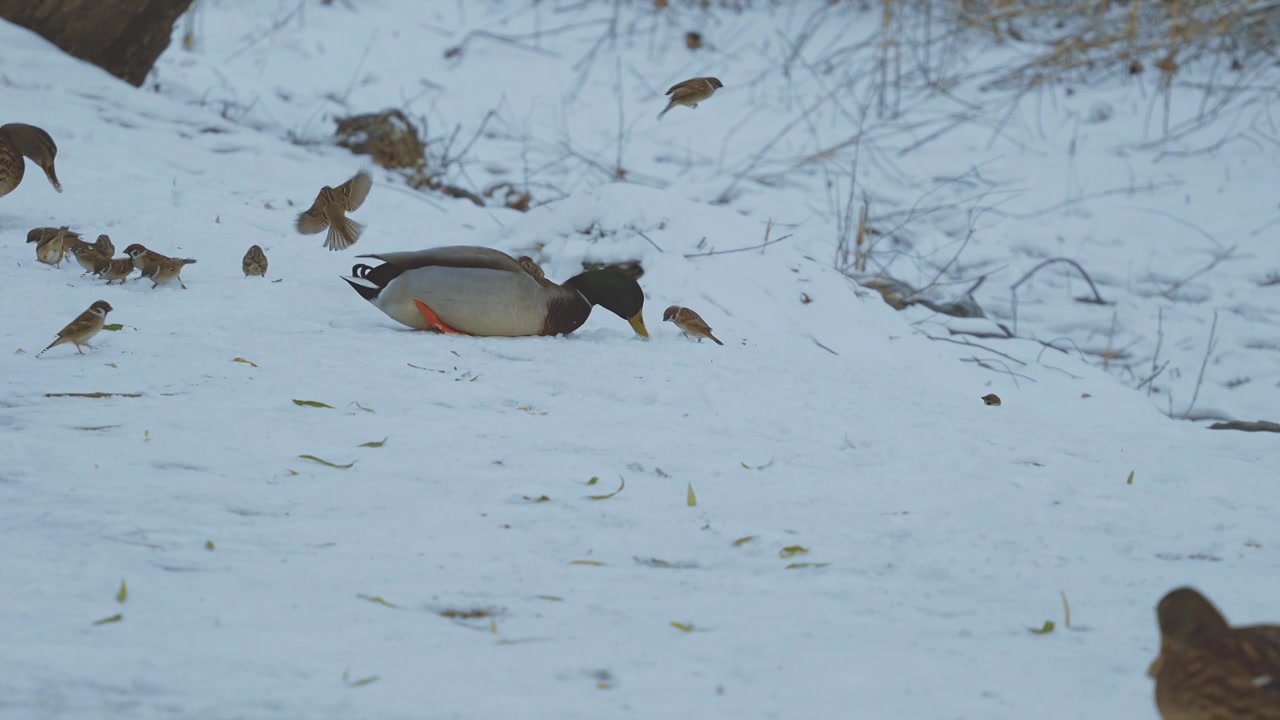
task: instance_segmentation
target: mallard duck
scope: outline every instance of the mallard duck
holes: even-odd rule
[[[536,277],[510,256],[498,250],[474,246],[453,246],[417,251],[361,255],[383,261],[376,268],[363,264],[354,265],[351,277],[343,277],[359,294],[393,319],[413,329],[432,329],[447,333],[483,336],[525,336],[567,334],[581,327],[596,304],[627,320],[638,336],[649,337],[642,316],[644,296],[635,280],[616,270],[608,268],[581,273],[559,285]]]
[[[1161,637],[1161,651],[1147,673],[1156,680],[1155,702],[1163,720],[1280,720],[1280,626],[1262,625],[1232,628],[1209,600],[1192,588],[1184,587],[1169,592],[1157,605],[1157,614]]]
[[[32,160],[43,169],[49,181],[58,192],[63,192],[57,177],[54,163],[57,152],[57,146],[47,132],[36,126],[20,123],[0,124],[0,196],[4,196],[18,187],[22,180],[25,172],[24,156]]]

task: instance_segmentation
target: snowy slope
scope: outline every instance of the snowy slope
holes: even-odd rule
[[[1269,501],[1280,460],[1273,436],[1214,432],[1163,417],[1161,406],[1077,353],[1055,353],[1030,340],[972,340],[1002,353],[924,338],[948,332],[925,310],[897,312],[832,269],[834,225],[816,175],[775,187],[746,182],[730,204],[709,204],[792,115],[776,81],[733,83],[770,62],[753,44],[804,21],[803,12],[682,17],[725,39],[710,53],[689,55],[665,19],[649,34],[644,11],[627,8],[626,40],[581,66],[610,11],[566,5],[361,2],[352,7],[200,0],[195,53],[173,46],[142,91],[65,57],[26,31],[0,24],[0,72],[7,116],[44,126],[59,143],[60,196],[37,176],[0,201],[0,291],[11,309],[0,329],[0,428],[0,718],[255,718],[726,717],[999,718],[1155,717],[1145,671],[1158,646],[1152,608],[1162,593],[1184,582],[1202,587],[1236,623],[1272,620],[1278,529]],[[570,338],[451,338],[404,331],[339,281],[358,253],[461,243],[534,254],[557,281],[578,272],[582,261],[642,260],[650,341],[602,309]],[[1254,255],[1198,282],[1210,305],[1167,305],[1164,340],[1194,377],[1212,305],[1227,303],[1217,331],[1233,345],[1214,360],[1215,379],[1242,372],[1257,380],[1249,398],[1207,382],[1201,401],[1251,420],[1275,407],[1274,300],[1249,279],[1277,262],[1276,247],[1241,235],[1274,210],[1242,185],[1274,183],[1276,172],[1240,148],[1183,169],[1143,163],[1136,186],[1166,172],[1184,187],[1143,195],[1144,206],[1207,223]],[[1116,308],[1069,303],[1080,283],[1049,275],[1024,292],[1018,321],[1043,339],[1109,325],[1115,309],[1130,334],[1143,334],[1159,304],[1142,294],[1145,273],[1177,272],[1195,263],[1165,254],[1206,240],[1176,223],[1142,244],[1121,237],[1161,222],[1110,196],[1083,213],[1006,222],[976,236],[964,265],[1019,259],[1000,279],[1004,289],[1056,244],[1112,271],[1096,274]],[[451,181],[471,187],[526,176],[546,203],[526,214],[403,191],[392,174],[326,143],[333,116],[403,105],[461,146],[499,108]],[[189,290],[134,281],[120,288],[35,262],[26,230],[60,224],[200,260],[182,273]],[[355,218],[369,225],[355,252],[329,253],[291,227],[320,185],[336,183],[368,166],[377,184]],[[922,188],[911,194],[884,177],[880,195],[909,207],[935,176],[956,176],[993,151],[955,138],[900,165]],[[61,347],[33,360],[61,326],[99,297],[112,303],[122,331],[100,334],[85,357]],[[676,110],[654,124],[668,79],[719,73],[727,88],[697,111]],[[442,56],[471,29],[513,33],[593,22],[540,40],[539,52],[477,39],[452,61]],[[688,342],[659,317],[674,302],[697,308],[727,346]],[[616,158],[616,74],[624,77],[625,165],[635,183],[613,183],[569,150],[611,167]],[[1064,157],[1043,149],[982,170],[1011,181],[1039,177]],[[847,119],[830,110],[810,138],[778,141],[778,157],[851,131]],[[954,254],[953,217],[921,219],[915,234]],[[267,279],[242,278],[238,259],[256,242],[272,261]],[[1117,173],[1104,147],[1074,160],[1099,185]],[[1029,190],[1000,209],[1039,208],[1061,199],[1061,190]],[[1253,172],[1216,196],[1210,169],[1226,164]],[[776,242],[761,250],[685,257],[760,244],[770,217]],[[45,396],[66,392],[139,394],[102,399]],[[1184,406],[1194,386],[1184,375],[1173,391]],[[1071,629],[1063,627],[1061,591],[1071,602]],[[1044,636],[1027,632],[1052,618],[1059,628]],[[991,391],[1005,400],[995,409],[977,399]]]

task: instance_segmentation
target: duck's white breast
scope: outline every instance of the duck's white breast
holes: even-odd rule
[[[388,284],[379,295],[376,304],[384,313],[406,326],[421,330],[425,322],[414,301],[420,300],[434,310],[447,325],[462,332],[483,336],[522,336],[538,334],[542,327],[550,300],[557,292],[556,288],[544,288],[533,277],[522,271],[517,273],[488,269],[445,267],[428,267],[407,271]]]

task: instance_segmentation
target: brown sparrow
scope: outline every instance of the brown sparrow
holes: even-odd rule
[[[64,257],[78,247],[90,245],[84,242],[81,234],[72,232],[65,228],[40,227],[32,230],[28,233],[27,242],[40,242],[46,240],[63,231],[63,241],[62,239]]]
[[[108,285],[117,279],[123,285],[128,277],[135,269],[134,260],[128,256],[123,258],[108,259],[106,263],[98,266],[95,270],[95,274],[101,278],[106,279]]]
[[[517,263],[528,273],[536,279],[540,285],[547,287],[555,284],[545,278],[545,273],[538,263],[528,256],[522,256],[517,259]]]
[[[1155,701],[1162,718],[1168,720],[1280,720],[1280,625],[1260,625],[1232,628],[1208,599],[1192,588],[1184,587],[1168,592],[1156,607],[1161,637],[1160,653],[1147,673],[1156,680]]]
[[[43,233],[36,242],[36,256],[38,261],[46,264],[50,264],[59,267],[66,253],[65,246],[66,240],[71,238],[75,234],[68,232],[68,227],[64,226],[51,234]],[[29,232],[28,243],[33,242]]]
[[[96,250],[93,246],[87,244],[83,244],[72,248],[70,251],[80,265],[85,270],[84,274],[94,273],[98,272],[99,268],[109,261],[109,257],[103,255]]]
[[[58,232],[58,228],[31,228],[31,232],[27,232],[27,242],[39,242],[47,238],[54,237]],[[76,233],[71,233],[76,235],[78,241],[80,236]]]
[[[98,253],[109,259],[115,255],[115,247],[108,235],[104,234],[100,234],[92,246]]]
[[[268,260],[264,252],[260,246],[255,244],[251,246],[244,256],[242,262],[242,269],[246,277],[251,276],[264,276],[268,268]]]
[[[132,260],[134,267],[140,271],[145,276],[149,276],[152,272],[155,265],[165,256],[150,250],[138,243],[134,243],[125,248],[125,254],[129,256]]]
[[[186,288],[180,277],[180,272],[185,265],[197,263],[196,259],[186,258],[176,258],[162,257],[153,267],[153,272],[146,276],[153,280],[153,290],[161,284],[174,279],[178,280],[182,289]]]
[[[86,310],[59,332],[57,339],[35,356],[39,357],[50,349],[61,344],[73,343],[76,347],[78,353],[82,354],[81,346],[93,347],[86,342],[103,329],[106,314],[113,310],[112,306],[105,301],[100,300],[95,302]]]
[[[713,77],[697,77],[678,83],[670,88],[665,94],[671,96],[671,100],[664,110],[658,115],[658,120],[675,106],[680,105],[696,109],[699,103],[706,100],[712,96],[716,90],[723,87],[720,80]]]
[[[27,239],[28,243],[38,243],[51,238],[60,232],[60,228],[46,227],[37,227],[28,232]],[[64,258],[75,247],[85,245],[80,234],[68,231],[64,234],[63,243]]]
[[[346,213],[355,211],[363,204],[371,188],[371,179],[368,173],[362,171],[336,188],[323,186],[311,208],[300,214],[297,221],[297,230],[303,234],[315,234],[329,228],[325,246],[332,251],[343,250],[354,244],[363,232],[363,225],[347,218]]]
[[[719,345],[724,344],[713,336],[711,329],[703,319],[695,312],[688,308],[674,305],[669,307],[664,311],[663,320],[672,322],[683,331],[685,335],[698,338],[699,342],[705,337],[712,340]]]

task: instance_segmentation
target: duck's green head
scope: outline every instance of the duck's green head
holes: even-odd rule
[[[633,278],[611,267],[584,272],[567,280],[565,284],[575,288],[593,305],[599,305],[628,321],[632,328],[639,336],[647,338],[649,335],[643,320],[642,313],[644,300],[643,291]]]

